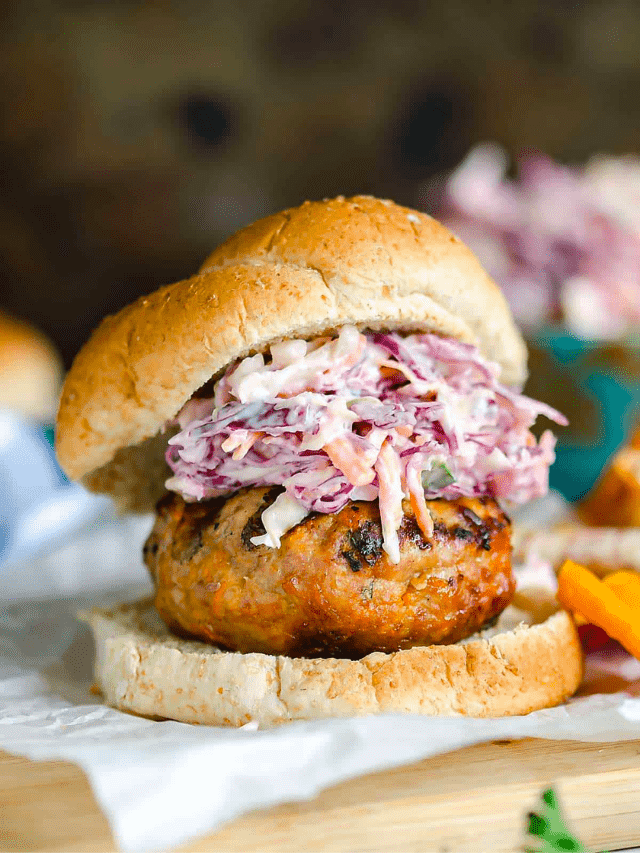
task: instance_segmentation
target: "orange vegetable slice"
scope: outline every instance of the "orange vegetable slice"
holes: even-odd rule
[[[603,577],[603,583],[617,595],[623,601],[640,612],[640,574],[630,571],[618,571]]]
[[[630,606],[640,610],[640,574],[632,571],[622,570],[610,574],[603,578],[602,582],[618,596],[619,598]],[[573,614],[577,626],[589,625],[588,620],[578,611]]]
[[[567,559],[558,574],[558,600],[568,610],[581,614],[588,622],[601,628],[612,638],[616,640],[635,657],[640,659],[640,608],[632,606],[620,597],[615,591],[584,567]]]

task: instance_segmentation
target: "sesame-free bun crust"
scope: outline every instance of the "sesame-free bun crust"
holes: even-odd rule
[[[111,493],[123,508],[147,510],[161,494],[166,473],[162,452],[167,440],[152,440],[199,387],[229,364],[282,339],[317,336],[351,323],[361,328],[435,332],[478,345],[484,355],[500,364],[503,382],[520,385],[526,375],[526,350],[502,294],[469,250],[433,218],[386,201],[360,196],[312,203],[271,216],[244,229],[221,245],[207,260],[197,276],[162,288],[105,319],[78,355],[65,382],[58,415],[57,450],[62,467],[72,479],[82,479],[91,490]]]
[[[106,702],[116,708],[154,718],[165,718],[191,723],[239,726],[256,720],[262,727],[297,720],[396,712],[432,715],[488,717],[522,714],[561,703],[576,691],[582,676],[582,654],[574,623],[565,610],[554,613],[539,624],[521,624],[456,645],[418,647],[389,654],[373,653],[361,659],[311,659],[227,652],[201,642],[182,640],[171,634],[152,606],[151,598],[136,602],[80,614],[94,632],[96,647],[95,677]]]

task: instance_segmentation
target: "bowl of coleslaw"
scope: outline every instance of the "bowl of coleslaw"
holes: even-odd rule
[[[580,498],[591,488],[611,454],[622,444],[640,415],[640,158],[597,156],[581,167],[565,166],[537,153],[522,157],[517,165],[517,177],[510,177],[510,163],[505,151],[495,144],[477,146],[448,180],[444,193],[441,215],[449,227],[475,251],[484,265],[500,284],[527,339],[530,352],[530,379],[526,392],[559,405],[571,423],[560,433],[550,483],[572,501]]]

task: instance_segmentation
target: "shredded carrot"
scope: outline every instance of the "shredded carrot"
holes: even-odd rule
[[[260,432],[251,432],[246,440],[239,445],[232,454],[232,458],[235,460],[243,459],[257,440],[264,434]]]
[[[434,525],[432,517],[427,507],[423,491],[420,495],[411,490],[410,494],[410,503],[416,518],[419,528],[427,539],[430,539],[433,534],[434,529]]]
[[[243,458],[257,440],[265,434],[261,432],[250,431],[244,440],[239,439],[237,435],[231,435],[221,443],[221,448],[226,452],[231,452],[233,460],[239,460]]]
[[[405,437],[409,437],[412,435],[413,429],[410,425],[406,424],[407,425],[402,425],[395,427],[395,431],[400,435]]]
[[[426,504],[424,489],[421,481],[420,472],[413,468],[409,468],[406,472],[405,492],[408,492],[410,503],[419,527],[426,539],[430,539],[434,531],[434,522]]]
[[[342,471],[349,482],[354,486],[361,486],[370,484],[375,478],[375,472],[371,464],[364,458],[356,453],[352,445],[343,437],[338,437],[324,445],[323,449],[327,454],[335,467]]]
[[[595,575],[584,567],[567,559],[558,574],[558,600],[566,609],[581,614],[588,622],[601,628],[612,638],[616,640],[636,658],[640,659],[640,609],[631,606]]]

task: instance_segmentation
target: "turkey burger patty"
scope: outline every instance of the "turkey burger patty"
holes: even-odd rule
[[[246,489],[230,498],[187,504],[177,495],[169,495],[160,503],[155,526],[144,548],[144,557],[156,584],[155,608],[176,633],[194,636],[228,649],[309,657],[326,656],[358,658],[373,651],[389,652],[418,645],[454,642],[473,633],[498,615],[510,601],[515,587],[511,570],[509,521],[492,498],[435,500],[426,503],[433,520],[433,532],[427,538],[419,527],[409,501],[403,501],[403,518],[398,531],[400,561],[394,564],[382,548],[382,530],[378,501],[350,502],[335,514],[312,513],[283,536],[278,550],[250,541],[265,531],[260,516],[282,490],[274,487]]]

